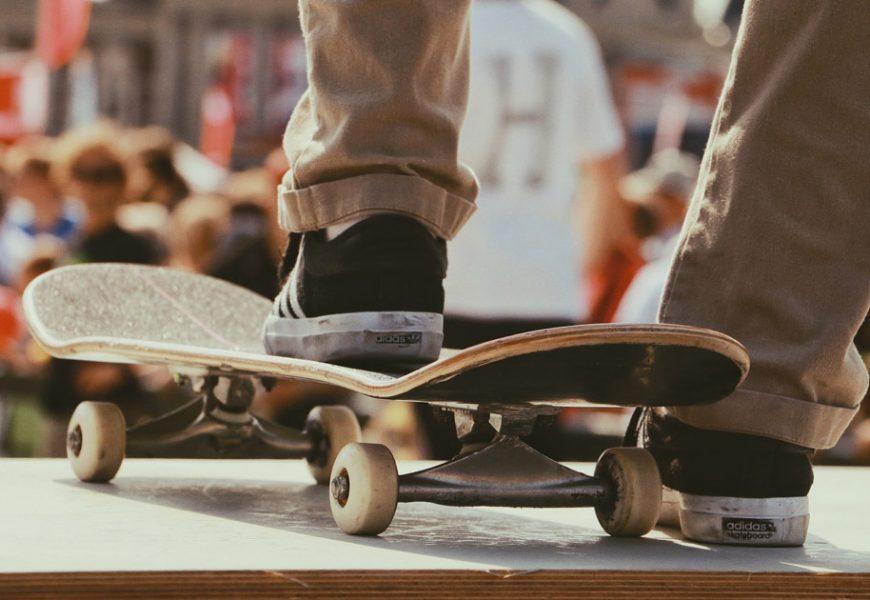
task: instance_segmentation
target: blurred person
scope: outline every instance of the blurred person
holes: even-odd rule
[[[870,73],[862,61],[870,18],[862,3],[797,0],[748,1],[728,76],[659,312],[661,322],[705,327],[730,334],[746,344],[754,366],[741,388],[717,404],[641,411],[626,441],[647,447],[657,460],[668,494],[677,496],[681,533],[690,540],[748,545],[802,545],[807,537],[813,449],[832,447],[854,415],[867,389],[868,373],[852,341],[870,306],[867,190],[870,185],[864,157],[870,141]],[[302,2],[302,26],[308,53],[309,88],[293,112],[284,141],[292,169],[282,182],[278,203],[283,226],[291,232],[281,271],[286,281],[265,326],[267,346],[274,353],[323,359],[323,347],[294,345],[295,334],[305,343],[321,336],[344,350],[331,360],[396,360],[402,356],[364,344],[352,345],[337,324],[356,330],[406,320],[417,333],[415,360],[433,359],[440,349],[446,246],[473,213],[477,187],[472,171],[458,161],[458,139],[468,92],[468,0]],[[750,536],[728,530],[728,522],[753,531]]]
[[[39,456],[45,431],[44,420],[38,397],[45,370],[49,357],[35,341],[29,336],[21,307],[21,295],[28,284],[38,276],[57,266],[64,247],[55,239],[43,236],[32,249],[30,257],[24,262],[14,286],[7,288],[0,287],[0,322],[6,321],[12,326],[0,333],[0,414],[0,452],[13,456]]]
[[[65,249],[64,245],[55,239],[47,236],[38,239],[20,269],[16,281],[10,286],[0,286],[0,359],[6,360],[19,374],[28,374],[33,371],[28,361],[38,356],[43,358],[44,354],[40,351],[35,353],[24,347],[29,336],[21,308],[21,299],[25,289],[35,278],[59,265]]]
[[[434,450],[428,445],[431,433],[425,429],[426,421],[418,418],[416,414],[417,403],[387,401],[380,406],[365,423],[365,427],[362,432],[364,442],[381,444],[389,448],[394,457],[398,460],[409,460],[432,459]],[[457,441],[455,445],[457,449],[460,445]]]
[[[583,269],[600,262],[607,251],[599,247],[608,244],[601,232],[613,232],[616,226],[607,220],[621,208],[617,187],[622,165],[623,133],[614,105],[600,49],[591,31],[578,17],[552,0],[477,0],[471,10],[470,83],[468,113],[460,135],[459,154],[479,177],[478,211],[450,246],[450,266],[445,284],[446,345],[458,348],[516,332],[581,322],[589,317],[588,290],[584,284]],[[596,220],[584,225],[583,218]]]
[[[12,356],[12,352],[16,344],[23,334],[23,325],[20,312],[19,297],[11,288],[0,285],[0,359],[5,359]]]
[[[18,296],[10,287],[4,286],[0,279],[0,359],[6,359],[12,349],[22,333]],[[7,201],[8,183],[4,172],[0,169],[0,223],[2,223],[5,215]]]
[[[263,169],[253,169],[230,176],[224,191],[231,201],[229,228],[218,249],[210,272],[214,275],[242,286],[268,298],[273,298],[278,290],[278,278],[274,266],[280,256],[280,241],[283,236],[277,226],[277,215],[274,209],[274,187],[268,172]]]
[[[151,202],[129,202],[120,206],[116,215],[116,221],[121,229],[148,238],[159,249],[159,253],[165,257],[169,241],[167,237],[167,227],[170,216],[170,212],[165,206]]]
[[[168,237],[170,241],[170,262],[174,266],[200,273],[209,273],[221,238],[225,235],[229,225],[229,202],[223,197],[216,195],[196,195],[183,200],[171,214],[168,224]]]
[[[18,379],[36,377],[48,361],[48,356],[30,337],[21,307],[21,299],[26,288],[36,277],[58,266],[65,250],[64,246],[55,239],[44,237],[39,240],[22,266],[17,280],[11,287],[0,287],[0,321],[5,319],[7,324],[4,339],[0,339],[0,359],[6,362],[10,373]]]
[[[523,331],[574,324],[599,316],[601,300],[590,280],[593,273],[606,275],[608,283],[620,275],[608,259],[618,238],[628,231],[620,227],[625,210],[616,188],[623,171],[624,136],[611,94],[609,81],[599,46],[591,30],[577,16],[550,0],[477,0],[471,10],[470,82],[468,112],[460,133],[459,154],[479,177],[478,210],[450,245],[445,292],[445,346],[460,348]],[[457,449],[454,427],[443,427],[428,405],[413,406],[436,458],[449,458]],[[578,437],[576,421],[565,413],[545,432],[529,440],[534,447],[562,456],[569,446],[566,438]],[[581,416],[588,421],[591,413],[585,409]]]
[[[191,189],[175,165],[175,142],[170,133],[160,127],[150,127],[133,132],[129,137],[131,148],[127,162],[129,173],[129,183],[127,193],[129,199],[136,202],[153,202],[172,210],[177,204],[190,195]]]
[[[285,173],[286,174],[290,167],[288,160],[283,148],[277,147],[268,154],[264,162],[264,168],[269,175],[272,181],[274,186],[279,186]]]
[[[10,177],[11,195],[5,217],[0,225],[0,281],[12,282],[17,279],[21,265],[32,252],[36,239],[42,236],[49,236],[65,243],[73,243],[79,231],[83,217],[80,205],[75,201],[65,197],[55,171],[53,146],[50,140],[39,138],[22,141],[4,154],[4,166]]]
[[[60,141],[57,169],[61,180],[68,186],[71,194],[84,204],[85,214],[80,238],[65,257],[63,262],[119,262],[157,265],[163,258],[160,248],[148,237],[124,230],[118,223],[118,212],[124,201],[127,181],[127,171],[116,142],[117,132],[105,125],[67,133]],[[125,365],[52,359],[48,365],[46,378],[41,394],[42,403],[47,415],[47,432],[44,452],[51,457],[65,455],[65,427],[74,408],[83,400],[115,402],[122,409],[128,422],[135,423],[142,417],[153,413],[153,396],[144,388],[135,368]]]
[[[647,263],[639,270],[622,298],[614,318],[614,322],[637,323],[654,323],[657,319],[658,309],[673,258],[676,251],[681,229],[689,202],[696,183],[700,164],[694,155],[674,149],[666,149],[654,154],[645,167],[624,177],[620,184],[620,192],[624,198],[637,205],[636,219],[639,223],[639,237],[645,237],[642,252]]]
[[[169,227],[173,264],[234,283],[266,297],[272,297],[277,290],[277,278],[274,267],[275,260],[268,235],[271,225],[267,214],[258,203],[238,199],[234,201],[223,196],[213,195],[192,196],[180,203],[170,217]]]
[[[146,264],[156,264],[162,260],[160,248],[148,237],[125,230],[118,223],[119,211],[124,202],[127,182],[127,170],[117,147],[105,133],[98,130],[91,135],[86,131],[73,132],[61,141],[63,156],[58,168],[62,178],[68,185],[71,195],[81,201],[86,211],[80,238],[72,249],[71,258],[72,262],[120,262]]]
[[[279,224],[277,207],[275,201],[275,191],[280,178],[276,179],[276,173],[272,170],[278,166],[268,165],[262,168],[255,168],[232,174],[227,180],[221,192],[230,199],[233,206],[248,205],[256,206],[267,218],[266,226],[262,234],[266,237],[270,251],[276,261],[280,259],[286,236]],[[267,156],[267,163],[271,159]]]

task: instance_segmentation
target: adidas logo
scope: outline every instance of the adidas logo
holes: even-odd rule
[[[722,528],[724,537],[737,540],[754,540],[769,539],[773,537],[777,530],[775,524],[769,520],[745,518],[723,518],[722,523]]]
[[[420,344],[422,341],[422,332],[413,332],[409,333],[387,333],[376,335],[376,343],[380,344],[403,345],[407,345]]]

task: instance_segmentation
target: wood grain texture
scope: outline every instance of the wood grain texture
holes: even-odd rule
[[[648,399],[660,394],[657,404],[693,404],[713,401],[729,393],[745,377],[750,363],[744,347],[724,334],[696,328],[671,325],[599,325],[564,327],[521,334],[488,342],[462,351],[446,352],[441,359],[409,373],[395,375],[265,354],[260,330],[271,303],[236,286],[213,278],[160,267],[109,264],[67,266],[44,274],[26,288],[23,310],[35,339],[55,357],[162,364],[180,368],[308,380],[337,385],[375,397],[432,400],[474,399],[486,402],[557,404],[563,407],[585,402],[632,405],[655,403]]]
[[[0,574],[0,597],[12,599],[47,598],[215,598],[219,597],[270,598],[484,598],[624,598],[637,599],[728,598],[740,599],[775,598],[870,598],[870,574],[728,573],[686,572],[562,571],[513,572],[509,571],[385,571],[212,571],[83,573]]]
[[[423,503],[400,503],[392,527],[376,538],[348,536],[338,530],[330,513],[327,489],[313,485],[304,460],[191,460],[127,459],[112,484],[85,484],[76,480],[65,460],[0,459],[0,572],[13,574],[45,572],[266,571],[316,572],[333,569],[357,571],[444,571],[448,570],[530,572],[553,570],[593,573],[604,571],[646,572],[761,573],[870,573],[870,539],[866,534],[866,507],[870,505],[870,469],[819,467],[810,497],[811,513],[809,538],[803,548],[750,548],[685,542],[674,530],[656,530],[640,539],[615,539],[604,534],[592,509],[543,509],[488,507],[452,507]],[[399,461],[399,473],[413,472],[434,463]],[[578,471],[590,473],[594,465],[582,463],[567,465]]]

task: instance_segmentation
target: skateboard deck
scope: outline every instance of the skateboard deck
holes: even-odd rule
[[[460,351],[445,350],[439,360],[406,373],[390,373],[265,354],[261,328],[272,302],[238,286],[207,276],[167,268],[121,264],[94,264],[62,267],[38,277],[24,292],[24,313],[35,340],[55,357],[106,362],[162,364],[180,372],[228,374],[306,380],[336,385],[374,397],[425,401],[446,405],[518,405],[581,406],[589,403],[634,406],[683,405],[713,402],[729,394],[744,378],[750,365],[747,353],[739,343],[724,334],[702,329],[670,325],[584,325],[541,330],[498,339]]]

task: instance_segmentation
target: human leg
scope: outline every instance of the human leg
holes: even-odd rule
[[[683,532],[695,540],[767,545],[804,543],[808,518],[806,494],[811,484],[810,450],[834,445],[856,411],[867,387],[867,372],[852,342],[870,306],[870,204],[866,197],[870,184],[865,156],[870,142],[870,75],[860,57],[866,54],[870,17],[860,2],[821,3],[810,0],[749,1],[696,190],[660,310],[660,321],[706,327],[728,333],[746,345],[753,363],[747,379],[735,393],[717,404],[647,413],[641,441],[656,453],[665,483],[681,492]]]
[[[458,138],[468,95],[468,0],[401,0],[365,1],[300,0],[301,21],[308,54],[309,87],[288,124],[284,143],[291,167],[279,188],[279,217],[291,236],[280,272],[284,284],[265,327],[266,348],[273,353],[335,362],[390,361],[426,362],[437,357],[443,337],[443,279],[446,273],[446,239],[451,239],[473,211],[477,185],[472,172],[458,162]]]
[[[286,230],[297,232],[313,231],[345,220],[373,214],[392,213],[410,216],[424,223],[440,237],[450,240],[473,211],[477,185],[472,172],[458,161],[458,135],[465,115],[468,92],[469,60],[468,15],[470,0],[381,0],[374,2],[367,0],[300,0],[301,23],[306,42],[309,87],[290,119],[283,143],[291,165],[279,190],[280,219]]]

